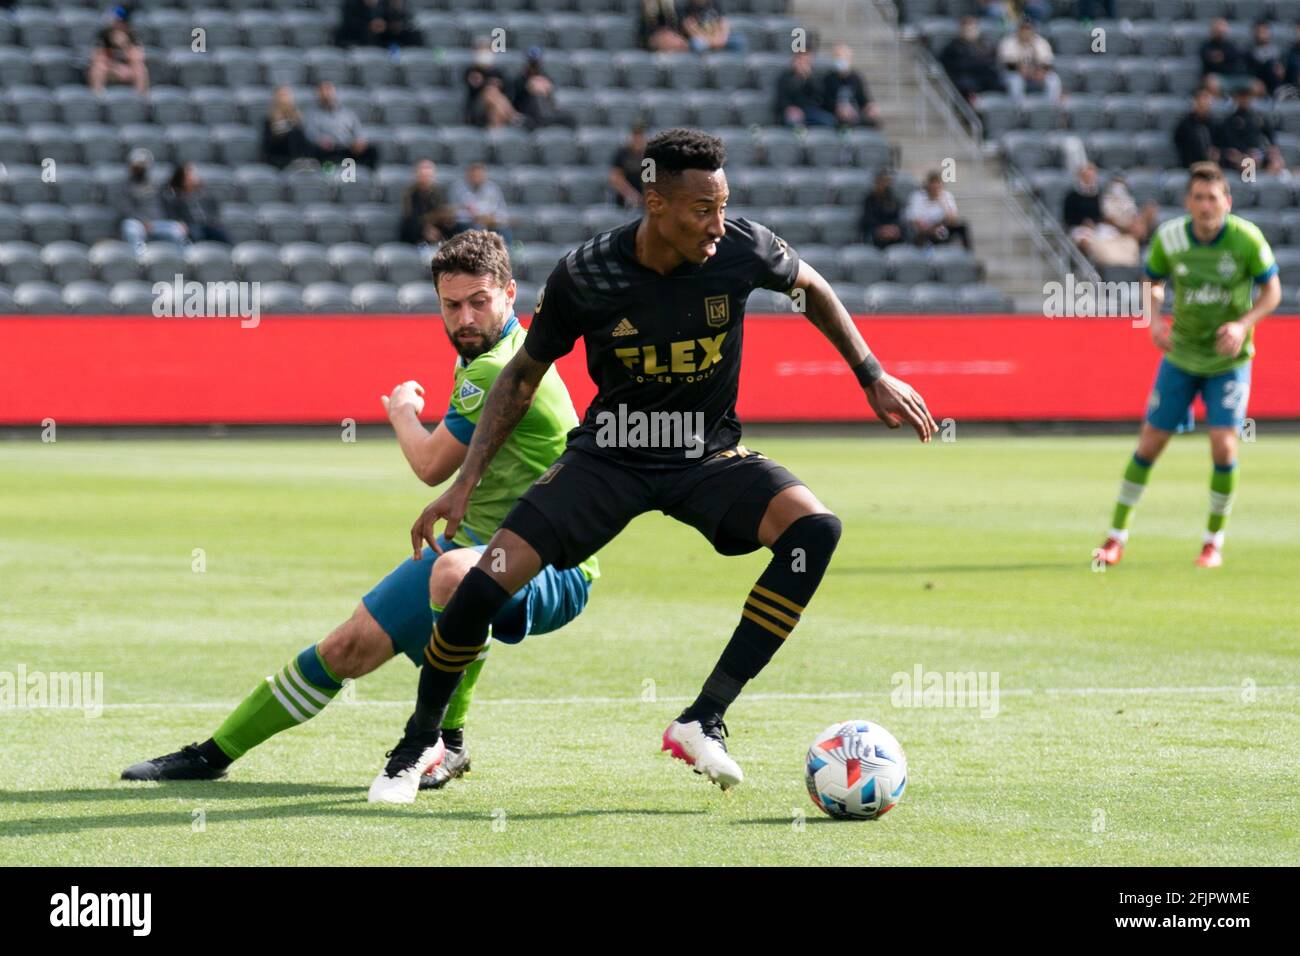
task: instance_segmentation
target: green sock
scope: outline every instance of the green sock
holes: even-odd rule
[[[442,724],[442,730],[453,731],[463,730],[474,690],[491,645],[490,641],[476,660],[467,667],[448,705]],[[435,623],[445,607],[430,603]]]
[[[279,732],[302,723],[319,713],[341,689],[342,681],[328,669],[315,644],[306,648],[275,675],[267,677],[226,719],[213,735],[213,742],[232,760],[238,759],[249,750]]]
[[[1232,507],[1237,481],[1237,470],[1235,461],[1225,466],[1215,465],[1210,482],[1210,511],[1207,526],[1207,535],[1220,536],[1223,530]]]
[[[1153,463],[1142,459],[1135,453],[1125,469],[1112,518],[1112,531],[1123,532],[1127,530],[1132,514],[1140,499],[1147,483]]]

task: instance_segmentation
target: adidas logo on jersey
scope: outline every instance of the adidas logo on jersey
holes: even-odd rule
[[[622,318],[611,332],[611,337],[622,337],[639,334],[635,326],[633,326],[627,318]]]

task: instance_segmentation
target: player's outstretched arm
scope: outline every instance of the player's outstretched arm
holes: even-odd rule
[[[464,461],[455,480],[441,496],[425,508],[411,529],[411,541],[415,559],[419,561],[424,541],[438,552],[436,525],[439,520],[447,520],[443,534],[449,539],[454,535],[467,510],[471,494],[491,461],[530,407],[537,388],[552,363],[534,360],[522,347],[499,373],[488,392]]]
[[[937,427],[922,398],[910,385],[883,372],[852,320],[850,315],[826,280],[808,262],[801,262],[794,288],[804,290],[806,317],[822,332],[855,372],[873,411],[889,428],[898,428],[904,422],[912,426],[922,442],[929,442]]]

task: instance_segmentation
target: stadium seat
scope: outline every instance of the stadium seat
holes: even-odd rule
[[[46,268],[50,280],[61,286],[66,286],[70,283],[92,279],[93,273],[92,265],[88,257],[88,248],[81,243],[68,241],[57,241],[45,245],[41,250],[40,257]]]
[[[327,260],[332,271],[334,282],[347,286],[353,286],[362,282],[371,281],[377,278],[373,255],[369,246],[353,242],[344,242],[330,246],[327,251]]]
[[[17,240],[0,242],[0,281],[11,287],[25,283],[43,281],[47,279],[47,268],[41,254],[41,248],[34,243]]]
[[[273,314],[292,314],[304,311],[301,288],[296,284],[280,281],[264,282],[260,287],[260,308],[264,313]]]
[[[429,262],[417,252],[416,247],[402,243],[390,242],[379,246],[374,250],[373,259],[376,275],[385,282],[397,288],[409,282],[431,281]]]
[[[912,246],[899,244],[888,247],[885,251],[886,268],[891,282],[903,285],[912,285],[929,280],[931,273],[929,260],[924,252]]]
[[[93,277],[111,286],[121,282],[140,279],[140,269],[135,253],[127,243],[113,239],[105,239],[97,242],[88,249],[88,260],[92,269]]]
[[[326,253],[326,247],[318,243],[310,242],[293,242],[281,247],[279,251],[280,260],[284,268],[284,273],[289,280],[301,286],[305,286],[311,283],[333,281],[333,272]]]
[[[398,298],[398,288],[381,281],[367,281],[356,285],[351,291],[351,302],[357,311],[371,313],[390,313],[400,311],[401,307]]]
[[[56,314],[64,312],[65,308],[59,287],[51,283],[42,281],[28,281],[15,287],[13,293],[13,301],[16,308],[25,314]]]
[[[318,313],[350,313],[358,311],[351,299],[350,288],[354,283],[321,282],[304,287],[302,291],[302,304],[307,311]]]
[[[398,290],[398,301],[402,311],[417,313],[430,313],[438,311],[438,300],[436,292],[431,282],[420,281],[407,283]]]
[[[269,243],[260,241],[251,241],[238,243],[231,249],[231,259],[237,278],[242,281],[272,282],[281,281],[285,278],[285,270],[279,258],[277,247]]]

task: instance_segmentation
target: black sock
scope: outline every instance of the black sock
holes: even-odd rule
[[[198,745],[198,750],[208,764],[215,769],[225,769],[233,763],[232,759],[225,754],[215,742],[213,738],[209,738],[202,743]]]
[[[746,683],[763,669],[792,630],[820,583],[837,544],[843,526],[834,514],[813,514],[794,521],[773,545],[773,557],[747,598],[740,621],[700,694],[679,719],[688,721],[710,716],[722,716]]]
[[[450,750],[460,750],[464,744],[464,733],[463,728],[451,729],[443,728],[441,732],[443,742],[446,748]]]
[[[475,567],[467,573],[436,622],[430,641],[424,652],[425,661],[421,671],[416,708],[406,726],[404,738],[430,746],[437,742],[440,726],[450,700],[465,670],[476,658],[486,644],[488,628],[492,619],[511,595],[486,573]]]

